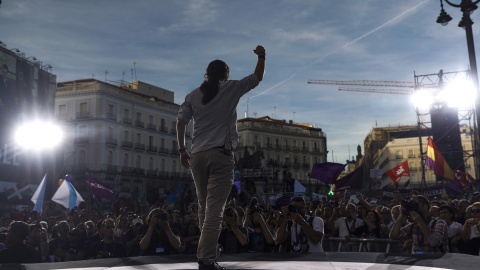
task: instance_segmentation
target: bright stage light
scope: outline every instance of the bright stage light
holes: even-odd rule
[[[40,150],[45,149],[52,148],[59,144],[63,139],[63,132],[59,126],[49,122],[35,121],[37,122],[27,123],[19,127],[18,128],[15,133],[15,139],[18,145],[23,148]]]
[[[427,90],[423,89],[422,89],[413,93],[412,98],[412,103],[414,107],[415,108],[420,112],[426,112],[430,110],[430,108],[434,101],[433,95]]]
[[[471,80],[460,78],[458,78],[453,81],[443,90],[437,95],[438,99],[445,102],[451,107],[455,107],[459,109],[468,109],[474,106],[476,96],[476,92],[472,83]]]

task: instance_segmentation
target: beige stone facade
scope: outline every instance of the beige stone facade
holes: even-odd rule
[[[408,159],[408,163],[410,172],[410,187],[415,188],[421,188],[422,173],[421,154],[420,150],[419,137],[416,137],[396,138],[389,141],[386,144],[383,148],[378,150],[374,156],[373,165],[372,169],[381,169],[383,174],[382,177],[382,187],[393,183],[386,173],[398,165]],[[466,126],[460,126],[461,140],[464,152],[465,168],[470,175],[475,176],[474,167],[474,160],[472,157],[468,157],[472,152],[472,133],[470,128]],[[433,186],[437,184],[435,175],[431,169],[425,166],[425,178],[427,186]],[[382,134],[382,128],[377,128],[372,132],[375,137],[374,140],[380,140],[380,134]],[[428,137],[423,135],[422,140],[423,153],[426,153],[428,142]],[[409,178],[404,176],[398,186],[401,187]],[[414,130],[417,128],[413,126],[409,129]]]
[[[314,163],[319,163],[326,162],[327,157],[326,140],[326,134],[319,128],[315,128],[315,125],[301,124],[272,119],[268,117],[263,117],[259,118],[247,118],[238,120],[239,145],[235,150],[237,161],[245,157],[245,148],[250,156],[259,151],[263,151],[263,159],[261,159],[259,168],[255,168],[255,176],[263,175],[264,182],[260,185],[257,180],[257,189],[260,186],[264,192],[269,193],[281,192],[284,187],[284,172],[291,172],[292,178],[299,181],[307,188],[307,192],[318,192],[317,188],[324,185],[318,180],[308,178]],[[252,170],[246,170],[245,177],[248,177]],[[274,183],[275,175],[278,175],[277,181]]]
[[[184,169],[179,162],[179,155],[176,137],[176,117],[180,106],[173,102],[174,93],[162,88],[139,82],[128,85],[117,86],[93,79],[58,82],[55,104],[55,113],[67,132],[67,140],[64,145],[63,162],[58,166],[66,173],[73,174],[77,189],[85,191],[84,179],[86,171],[90,172],[100,181],[113,184],[117,193],[126,197],[133,196],[147,196],[146,193],[154,191],[154,194],[160,196],[175,188],[178,182],[192,184],[190,171]],[[187,129],[186,143],[190,147],[192,127],[190,123]]]

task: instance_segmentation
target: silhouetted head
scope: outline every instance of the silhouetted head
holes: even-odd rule
[[[224,62],[220,60],[214,60],[207,66],[206,72],[204,76],[205,80],[202,84],[200,88],[203,95],[202,102],[204,105],[208,103],[215,97],[218,92],[219,88],[219,83],[223,81],[227,81],[229,77],[229,69],[228,65]]]

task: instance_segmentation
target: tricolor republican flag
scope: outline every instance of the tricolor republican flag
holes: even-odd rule
[[[53,201],[67,208],[71,209],[80,204],[80,202],[84,201],[80,194],[78,193],[70,182],[65,180],[62,183],[52,198],[52,202]]]
[[[443,155],[441,153],[436,145],[430,137],[429,139],[427,148],[426,165],[427,166],[434,171],[434,174],[445,178],[450,180],[454,180],[455,178],[454,173],[450,167],[444,159]]]

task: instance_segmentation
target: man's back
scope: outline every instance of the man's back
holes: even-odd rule
[[[36,249],[26,244],[17,244],[0,251],[0,263],[4,264],[5,263],[18,263],[16,264],[25,263],[41,263],[41,257]]]

